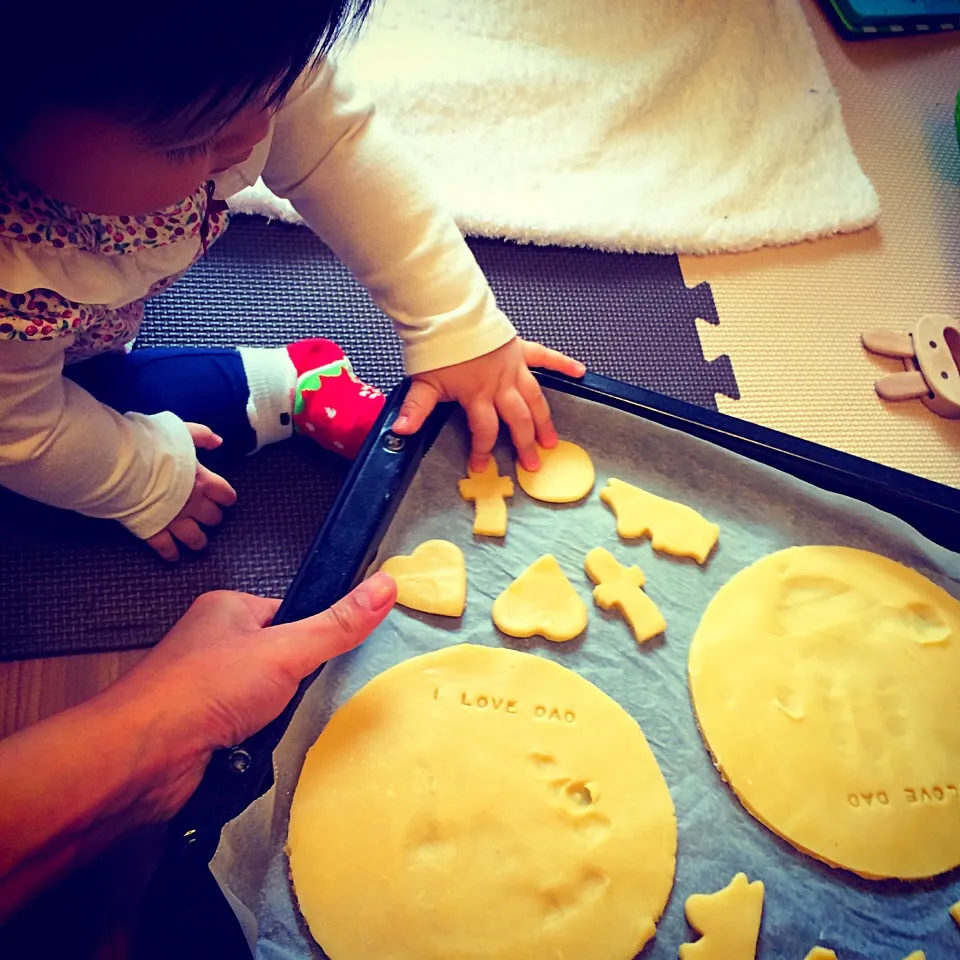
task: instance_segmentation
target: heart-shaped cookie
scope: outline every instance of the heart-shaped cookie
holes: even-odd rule
[[[492,610],[494,624],[504,633],[517,639],[540,635],[551,641],[560,642],[573,639],[581,634],[587,626],[588,614],[586,606],[552,555],[545,555],[536,561],[496,598]]]
[[[412,554],[392,557],[385,561],[380,569],[391,576],[396,581],[398,590],[397,602],[406,607],[427,613],[453,617],[462,616],[466,601],[466,567],[464,555],[458,545],[442,540],[430,540],[416,547]]]

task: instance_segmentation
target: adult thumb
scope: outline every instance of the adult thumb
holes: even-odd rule
[[[325,611],[304,620],[269,628],[279,642],[278,649],[287,659],[287,666],[302,678],[316,669],[320,664],[357,646],[382,622],[395,603],[397,592],[396,583],[389,575],[379,572],[355,588],[352,592]]]

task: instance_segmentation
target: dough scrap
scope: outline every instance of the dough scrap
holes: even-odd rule
[[[812,949],[804,960],[838,960],[836,953],[833,950],[818,946]],[[905,960],[925,960],[925,955],[923,951],[915,951],[905,958]]]
[[[690,692],[701,732],[720,772],[749,812],[801,851],[867,878],[916,879],[935,876],[960,864],[960,726],[957,722],[957,679],[960,675],[960,602],[916,572],[879,555],[845,547],[804,546],[771,554],[734,576],[712,599],[693,638],[689,656]]]
[[[501,537],[505,536],[507,527],[507,510],[505,499],[514,496],[514,482],[508,477],[500,477],[495,459],[491,456],[484,471],[477,473],[468,468],[468,478],[459,480],[458,489],[462,499],[475,502],[475,514],[473,533],[479,535]]]
[[[397,556],[387,559],[380,568],[396,580],[398,592],[397,602],[406,607],[426,613],[454,617],[462,616],[465,607],[467,582],[465,559],[462,551],[456,544],[442,540],[430,540],[421,544],[408,556]]]
[[[607,610],[616,607],[631,628],[637,642],[641,643],[664,632],[666,628],[666,621],[653,600],[641,589],[645,582],[644,574],[638,566],[627,567],[620,564],[610,552],[603,548],[599,547],[590,550],[585,559],[585,571],[597,586],[593,592],[594,601],[602,609]]]
[[[679,949],[680,960],[754,960],[762,915],[764,886],[760,880],[750,883],[744,873],[737,873],[727,888],[712,894],[693,894],[685,901],[685,914],[688,922],[702,936],[697,942],[682,944]]]
[[[491,611],[494,624],[506,635],[517,638],[526,638],[538,635],[555,642],[569,641],[580,635],[587,628],[588,614],[586,605],[567,578],[554,555],[545,555],[534,562],[495,599]]]
[[[718,540],[720,527],[706,519],[690,507],[655,495],[623,481],[611,478],[600,494],[601,498],[616,514],[618,536],[627,539],[641,538],[649,534],[654,549],[676,556],[691,557],[703,565]]]
[[[950,914],[959,927],[960,925],[960,900],[958,902],[952,905],[949,909]]]
[[[656,761],[637,723],[614,701],[572,671],[542,657],[504,649],[463,644],[411,659],[375,677],[335,713],[306,757],[292,803],[288,840],[291,873],[299,905],[314,937],[333,960],[447,960],[451,958],[588,957],[592,960],[631,960],[653,936],[673,884],[677,831],[673,802]]]
[[[560,440],[555,448],[549,449],[537,447],[541,467],[535,472],[526,471],[517,461],[516,470],[519,485],[532,498],[551,503],[568,503],[583,499],[592,490],[595,480],[595,469],[589,454],[581,447],[569,441]]]

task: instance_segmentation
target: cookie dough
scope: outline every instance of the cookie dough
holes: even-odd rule
[[[537,560],[498,596],[492,607],[492,619],[499,630],[511,637],[524,638],[539,635],[556,642],[572,640],[586,629],[588,618],[586,605],[575,590],[552,555],[545,555]]]
[[[696,942],[682,944],[679,949],[680,960],[754,960],[762,915],[764,886],[760,880],[750,883],[744,873],[738,873],[727,887],[713,894],[693,894],[685,901],[685,914],[688,922],[702,937]]]
[[[718,525],[711,523],[690,507],[655,495],[618,479],[609,479],[600,494],[601,498],[616,514],[618,536],[627,539],[640,538],[650,534],[653,549],[677,556],[694,558],[700,564],[704,563],[718,540],[720,529]]]
[[[484,471],[477,473],[468,468],[468,478],[458,481],[458,490],[463,500],[475,502],[475,518],[472,533],[485,536],[503,537],[506,533],[507,525],[507,510],[505,499],[513,496],[514,490],[513,481],[508,477],[501,477],[498,473],[497,463],[491,455]]]
[[[615,607],[627,622],[633,632],[637,642],[641,643],[664,632],[667,624],[655,603],[642,590],[646,578],[638,566],[626,567],[620,564],[610,552],[598,546],[588,553],[585,560],[585,571],[597,586],[593,592],[594,601],[601,609],[608,610]]]
[[[408,660],[373,679],[335,713],[307,755],[291,806],[288,847],[294,889],[309,929],[331,960],[423,960],[588,957],[592,960],[632,960],[654,934],[673,882],[677,833],[673,804],[659,767],[638,725],[619,705],[574,672],[547,659],[501,648],[459,645]]]
[[[873,553],[842,547],[805,545],[769,555],[736,575],[712,599],[697,629],[689,654],[690,693],[701,731],[720,771],[749,812],[803,852],[866,877],[914,879],[935,876],[960,864],[960,725],[956,721],[960,673],[960,602],[915,571]]]
[[[589,454],[578,445],[561,439],[553,449],[537,448],[541,466],[536,472],[528,472],[517,462],[516,467],[517,479],[522,489],[532,498],[547,502],[558,503],[575,502],[585,497],[592,490],[595,480],[595,469]]]
[[[380,569],[393,577],[397,584],[398,593],[397,602],[406,607],[426,613],[454,617],[462,616],[466,601],[466,568],[464,555],[458,546],[445,540],[429,540],[420,545],[408,556],[395,556],[385,561]]]
[[[960,925],[960,900],[958,902],[952,905],[949,911],[951,916],[959,927]]]
[[[830,949],[817,946],[813,948],[806,957],[805,960],[838,960],[836,953]],[[923,951],[915,951],[908,956],[905,960],[925,960],[925,955]]]

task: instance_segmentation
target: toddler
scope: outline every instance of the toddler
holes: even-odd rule
[[[327,339],[309,338],[283,348],[131,349],[147,300],[173,283],[224,232],[228,218],[224,200],[262,176],[273,192],[289,199],[311,229],[344,261],[392,320],[403,343],[406,371],[415,379],[393,429],[413,433],[439,400],[456,400],[465,408],[472,436],[471,467],[483,469],[503,418],[526,468],[537,469],[537,448],[557,442],[549,410],[529,367],[542,366],[579,377],[584,367],[568,357],[517,337],[452,220],[439,208],[408,150],[392,140],[373,110],[339,74],[329,54],[333,43],[361,22],[370,0],[271,0],[250,17],[228,0],[170,0],[142,7],[104,0],[96,4],[20,4],[3,14],[5,35],[31,39],[6,66],[0,105],[0,484],[36,500],[119,522],[169,560],[178,558],[178,545],[198,550],[235,495],[228,482],[198,461],[198,450],[245,454],[300,432],[346,457],[355,455],[384,404],[380,392],[358,381],[341,349]]]

